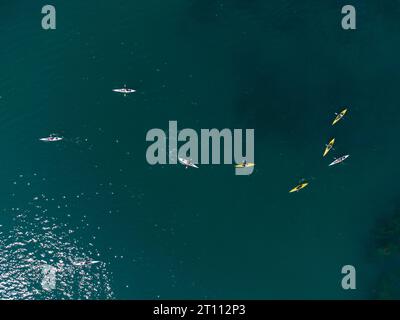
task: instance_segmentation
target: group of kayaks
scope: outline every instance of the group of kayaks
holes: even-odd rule
[[[179,157],[178,156],[178,161],[187,168],[189,167],[196,168],[200,168],[190,159]],[[246,162],[247,161],[235,165],[235,168],[245,168],[254,167],[255,165],[254,163]]]
[[[349,156],[350,155],[345,155],[338,158],[334,158],[336,159],[331,163],[330,162],[329,166],[332,166],[340,163],[347,159]],[[324,157],[329,153],[332,148],[333,150],[333,146],[335,142],[335,139],[332,139],[326,147],[324,152],[323,157]]]
[[[348,111],[347,107],[339,113],[337,113],[335,118],[333,122],[332,121],[332,126],[336,125],[340,120],[342,120]],[[324,151],[323,153],[323,157],[327,156],[328,153],[332,150],[335,143],[335,138],[332,138],[326,146]],[[297,192],[303,189],[309,185],[309,183],[305,181],[299,184],[288,192],[292,193]],[[328,165],[333,166],[337,164],[341,163],[347,159],[351,155],[344,155],[338,158],[334,158],[336,159]]]
[[[63,140],[65,138],[57,136],[53,134],[47,137],[41,138],[38,140],[45,142],[58,142]],[[123,88],[115,89],[112,90],[113,92],[120,93],[124,94],[125,97],[127,94],[135,93],[136,91],[136,90],[128,88],[127,89],[126,84]]]
[[[333,122],[332,125],[334,125],[340,121],[345,115],[347,113],[348,109],[345,109],[340,112],[340,113],[336,115],[336,117]],[[335,138],[333,138],[326,146],[323,156],[324,158],[333,148],[333,146],[335,142]],[[329,166],[332,166],[340,163],[346,160],[349,156],[350,155],[344,155],[336,159],[331,164],[330,162]]]
[[[196,168],[200,168],[190,159],[178,157],[178,161],[187,168],[189,167]],[[62,141],[64,138],[53,134],[45,138],[41,138],[38,140],[45,142],[55,142]],[[297,192],[307,187],[310,183],[303,181],[288,192],[292,193]],[[335,143],[335,137],[329,141],[323,153],[323,158],[332,150]],[[339,122],[347,113],[348,109],[346,108],[336,115],[335,119],[332,123],[333,126]],[[114,92],[121,93],[125,95],[136,92],[136,90],[127,88],[126,87],[119,89],[113,89]],[[235,165],[235,168],[245,168],[254,167],[256,163],[252,163],[244,161],[244,162]],[[334,160],[334,161],[328,165],[331,166],[341,163],[347,159],[350,155],[344,155]]]

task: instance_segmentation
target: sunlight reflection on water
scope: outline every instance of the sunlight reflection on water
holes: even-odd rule
[[[0,247],[2,253],[0,257],[0,299],[109,299],[114,298],[110,282],[111,275],[108,271],[104,262],[91,265],[77,266],[73,261],[82,260],[89,261],[99,253],[94,248],[86,249],[68,231],[68,226],[64,223],[60,223],[55,219],[41,217],[37,214],[34,219],[28,217],[32,214],[28,211],[15,218],[15,227],[4,233],[0,232]]]

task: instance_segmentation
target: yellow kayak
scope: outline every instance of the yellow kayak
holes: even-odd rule
[[[348,110],[349,109],[345,109],[339,113],[334,120],[332,124],[333,125],[334,125],[342,119],[347,112]]]
[[[326,147],[325,151],[324,152],[323,157],[325,157],[333,147],[333,146],[335,142],[335,138],[333,139],[332,139]]]
[[[288,192],[291,193],[297,192],[304,188],[308,185],[308,182],[303,182],[305,183],[302,183],[291,190]]]
[[[235,168],[242,168],[253,167],[256,165],[253,163],[245,163],[247,164],[242,163],[240,164],[235,165]]]

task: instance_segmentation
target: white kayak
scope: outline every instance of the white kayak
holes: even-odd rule
[[[75,266],[84,266],[100,263],[100,261],[90,260],[86,261],[72,261],[72,264]]]
[[[181,164],[187,166],[185,167],[189,167],[198,168],[198,166],[197,166],[188,159],[186,159],[179,157],[178,159]]]
[[[40,141],[49,142],[55,142],[63,140],[63,138],[61,137],[49,136],[51,137],[41,138]]]
[[[113,91],[119,93],[128,94],[136,92],[136,90],[127,88],[123,88],[119,89],[113,89]]]
[[[332,166],[340,163],[344,161],[348,158],[349,158],[350,155],[345,155],[337,159],[330,164],[328,165],[331,166]]]

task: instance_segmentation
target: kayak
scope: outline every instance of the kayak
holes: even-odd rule
[[[55,142],[63,140],[63,138],[61,137],[48,137],[44,138],[41,138],[40,141],[49,142]]]
[[[254,167],[255,165],[255,163],[245,163],[247,164],[242,163],[240,164],[235,165],[235,168],[243,168]]]
[[[345,109],[338,114],[337,115],[332,124],[333,125],[334,125],[342,119],[347,112],[348,110],[349,109]]]
[[[335,142],[335,138],[331,140],[327,146],[326,144],[326,148],[324,152],[323,157],[325,157],[333,147],[333,146]]]
[[[123,89],[113,89],[114,92],[126,94],[133,93],[137,91],[133,89],[121,88]]]
[[[330,164],[328,165],[331,166],[332,166],[340,163],[344,161],[348,158],[349,158],[350,155],[345,155],[337,159]]]
[[[297,192],[306,187],[307,187],[308,183],[309,182],[306,182],[302,183],[297,186],[288,192],[291,193]]]
[[[186,166],[186,167],[190,167],[197,168],[199,167],[197,166],[190,161],[190,160],[182,158],[179,157],[178,159],[180,163]]]
[[[100,263],[100,261],[90,260],[88,261],[72,261],[72,264],[75,266],[84,266],[89,265],[96,264]]]

